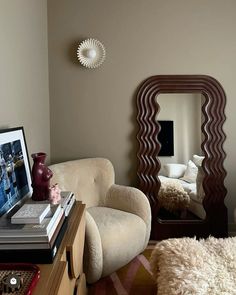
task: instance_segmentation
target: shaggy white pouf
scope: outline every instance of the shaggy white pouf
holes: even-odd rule
[[[181,184],[178,182],[174,180],[167,180],[169,181],[162,182],[161,185],[160,189],[157,196],[160,206],[171,212],[174,212],[179,210],[183,210],[189,207],[190,202],[190,198],[188,194],[184,190]]]
[[[153,275],[157,283],[158,295],[236,295],[236,237],[223,239],[218,239],[211,237],[205,240],[197,240],[194,238],[188,238],[170,239],[159,242],[156,246],[152,253],[150,262]]]

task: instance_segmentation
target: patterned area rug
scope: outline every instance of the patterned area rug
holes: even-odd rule
[[[156,285],[153,279],[151,274],[149,261],[150,257],[155,245],[154,243],[150,243],[143,253],[139,255],[128,264],[111,275],[100,280],[96,283],[88,286],[88,295],[152,295],[157,294],[157,290]]]

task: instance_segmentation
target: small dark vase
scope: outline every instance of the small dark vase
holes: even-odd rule
[[[39,152],[41,153],[35,153],[31,155],[34,161],[32,169],[32,186],[33,190],[32,199],[36,201],[39,201],[48,200],[50,192],[50,179],[53,175],[52,171],[45,165],[46,153],[45,153]]]

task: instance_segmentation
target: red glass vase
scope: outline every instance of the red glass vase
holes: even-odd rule
[[[48,200],[50,192],[50,180],[53,175],[52,171],[45,165],[46,153],[40,152],[39,153],[35,153],[30,156],[33,158],[32,177],[32,186],[33,190],[32,199],[36,201],[39,201]]]

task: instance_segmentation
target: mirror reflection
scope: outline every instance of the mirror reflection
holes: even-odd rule
[[[162,146],[159,155],[159,159],[161,164],[161,168],[158,176],[161,184],[158,196],[159,208],[159,218],[165,220],[187,219],[190,220],[205,219],[206,213],[203,207],[202,202],[204,198],[204,192],[202,186],[203,175],[202,165],[204,157],[201,152],[202,134],[201,129],[203,118],[201,108],[205,98],[199,93],[169,93],[158,95],[156,99],[160,107],[160,111],[156,118],[162,128],[159,134],[158,139]]]

